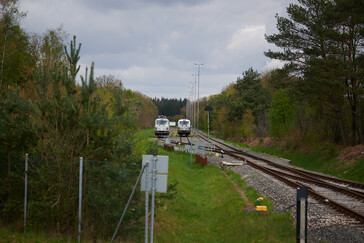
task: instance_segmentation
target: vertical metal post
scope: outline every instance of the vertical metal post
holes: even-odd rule
[[[194,128],[196,128],[196,95],[197,91],[196,80],[196,75],[194,75],[195,79],[194,95],[193,111],[193,120]]]
[[[209,135],[209,110],[208,112],[208,120],[207,118],[208,122],[208,125],[207,123],[208,129],[208,150],[210,155],[210,148]]]
[[[186,118],[189,119],[189,106],[188,108],[189,104],[189,100],[187,98],[186,107]]]
[[[146,166],[145,164],[146,168],[145,174],[146,172],[145,179],[145,189],[146,187],[145,196],[145,243],[148,243],[148,232],[149,210],[149,182],[149,161],[147,161]]]
[[[28,181],[28,174],[27,176],[28,170],[28,154],[26,154],[25,161],[25,187],[24,204],[24,234],[26,231],[26,227],[27,211],[27,197]]]
[[[81,225],[82,207],[82,185],[83,167],[83,157],[80,157],[80,161],[79,178],[79,210],[78,219],[79,217],[78,224],[78,242],[82,241],[81,240]]]
[[[154,224],[154,212],[155,200],[156,182],[156,166],[157,156],[154,155],[153,157],[152,168],[152,197],[151,214],[151,227],[150,242],[153,243]]]
[[[191,151],[190,164],[191,166],[192,164],[192,159],[193,147],[194,139],[192,138],[190,138]]]
[[[197,108],[197,130],[199,127],[199,94],[200,78],[200,66],[205,64],[201,63],[193,63],[198,66],[198,85],[197,100],[197,105],[198,103]]]
[[[308,194],[307,187],[302,186],[297,188],[297,201],[296,216],[297,220],[296,225],[296,239],[298,243],[307,243],[307,202]]]
[[[197,107],[197,131],[199,128],[199,95],[200,79],[200,65],[198,65],[198,89],[197,104],[198,104]]]

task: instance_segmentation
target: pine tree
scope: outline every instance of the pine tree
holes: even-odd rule
[[[343,144],[347,146],[347,133],[344,125],[346,110],[346,102],[343,98],[348,97],[352,108],[352,124],[351,129],[362,144],[361,133],[362,121],[357,120],[361,115],[358,109],[361,105],[362,100],[358,94],[362,88],[361,79],[355,78],[359,73],[359,57],[363,55],[362,41],[363,43],[362,29],[363,23],[362,19],[363,9],[362,4],[355,0],[351,1],[311,0],[299,0],[300,5],[292,4],[287,8],[288,18],[276,16],[278,33],[266,37],[267,41],[281,47],[284,51],[272,51],[264,52],[266,56],[287,62],[286,67],[290,69],[291,73],[303,78],[296,79],[298,88],[304,99],[317,102],[321,110],[328,108],[329,116],[334,117],[340,130]],[[345,23],[349,23],[350,27]]]
[[[31,130],[30,121],[30,116],[32,109],[29,102],[23,99],[19,94],[20,90],[13,91],[9,89],[6,100],[4,96],[0,96],[0,122],[1,126],[0,133],[0,154],[6,154],[8,166],[7,171],[8,172],[7,176],[10,176],[11,170],[11,154],[23,153],[33,144],[34,140],[33,134]],[[2,166],[2,171],[6,171]]]
[[[80,58],[79,54],[80,52],[81,47],[81,43],[79,43],[79,45],[77,49],[76,48],[76,36],[74,36],[73,39],[74,40],[70,42],[70,49],[69,53],[66,46],[64,46],[65,53],[69,63],[69,69],[71,80],[71,84],[69,84],[73,86],[75,85],[77,73],[78,73],[80,69],[80,65],[78,65],[78,62]]]
[[[268,89],[263,88],[259,77],[260,75],[259,73],[251,68],[243,73],[243,77],[238,77],[238,78],[233,88],[237,91],[232,98],[232,102],[230,111],[229,118],[236,121],[242,119],[245,112],[248,108],[252,112],[254,117],[261,113],[263,113],[268,109],[270,98],[270,94]]]

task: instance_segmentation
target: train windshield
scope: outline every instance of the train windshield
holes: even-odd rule
[[[184,125],[188,126],[189,125],[189,121],[187,120],[181,120],[183,121],[179,121],[179,125]]]
[[[157,125],[167,125],[168,124],[168,120],[166,119],[157,119],[155,123]]]

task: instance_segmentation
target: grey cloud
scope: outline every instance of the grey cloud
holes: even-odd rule
[[[271,0],[258,1],[254,0],[179,0],[175,1],[167,0],[139,0],[135,1],[125,0],[110,0],[106,1],[92,0],[70,0],[64,1],[48,0],[22,0],[21,4],[25,7],[24,11],[28,11],[28,15],[24,22],[27,29],[35,32],[42,33],[48,28],[54,28],[63,23],[65,29],[71,36],[76,33],[78,41],[82,42],[81,59],[82,63],[88,65],[95,61],[95,75],[112,74],[123,80],[125,87],[142,92],[150,97],[184,97],[193,78],[191,74],[196,72],[195,62],[201,62],[206,63],[201,70],[203,89],[204,94],[212,94],[220,91],[225,86],[236,79],[242,72],[250,67],[261,71],[269,60],[262,53],[270,47],[264,40],[262,28],[265,27],[265,32],[271,33],[275,32],[275,13],[284,14],[285,8],[290,2],[298,0],[285,0],[281,1]],[[247,28],[252,31],[243,31]]]
[[[100,11],[106,11],[118,9],[122,9],[126,10],[131,9],[140,9],[153,6],[167,7],[171,7],[179,5],[190,6],[196,6],[207,3],[213,0],[106,0],[102,1],[98,0],[81,0],[87,7],[92,8],[96,8]]]

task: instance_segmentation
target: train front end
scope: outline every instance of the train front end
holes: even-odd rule
[[[169,134],[169,120],[165,117],[160,117],[155,120],[155,136],[158,137],[167,137]]]
[[[182,136],[186,137],[190,135],[191,129],[191,125],[190,120],[186,119],[180,119],[178,122],[178,132],[179,136],[184,137]]]

